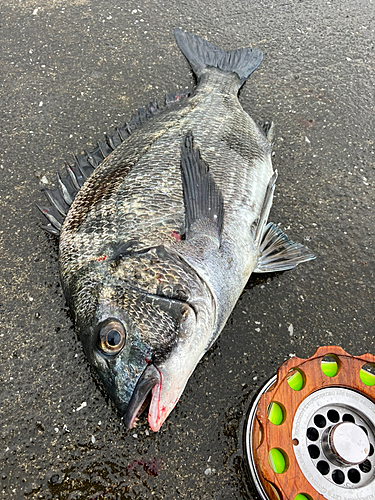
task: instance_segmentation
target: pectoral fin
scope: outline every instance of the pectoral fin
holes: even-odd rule
[[[206,164],[200,156],[199,148],[193,147],[193,135],[189,133],[183,138],[181,149],[181,168],[182,182],[185,210],[185,220],[186,240],[191,240],[197,237],[207,236],[217,241],[219,247],[220,241],[222,229],[224,212],[222,191],[216,186],[215,181]]]
[[[273,223],[268,223],[264,230],[262,239],[260,245],[260,255],[257,266],[254,272],[271,272],[288,270],[295,267],[300,263],[315,259],[315,256],[303,245],[292,241]]]

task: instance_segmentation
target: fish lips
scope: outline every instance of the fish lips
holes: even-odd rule
[[[148,398],[151,393],[152,400],[156,394],[160,392],[162,377],[161,373],[154,364],[148,364],[139,379],[134,389],[133,393],[123,417],[123,421],[126,427],[132,429],[137,418],[142,412],[146,404]]]

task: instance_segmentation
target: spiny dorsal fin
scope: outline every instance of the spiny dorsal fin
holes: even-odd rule
[[[53,205],[48,207],[43,207],[38,204],[36,204],[37,207],[46,218],[50,222],[43,228],[52,234],[56,234],[56,231],[60,232],[64,218],[58,210]],[[50,227],[53,228],[53,230],[50,230]]]
[[[181,163],[182,181],[185,209],[186,240],[196,232],[213,232],[220,242],[223,221],[224,209],[222,192],[216,185],[215,181],[206,164],[200,156],[200,152],[198,148],[193,148],[193,136],[190,131],[183,139],[181,149]]]
[[[62,223],[76,195],[86,180],[92,173],[103,161],[107,157],[125,140],[136,130],[142,127],[144,123],[160,112],[170,108],[170,106],[189,96],[189,92],[183,91],[179,93],[168,94],[166,97],[166,106],[160,109],[156,100],[151,101],[147,106],[138,110],[137,114],[133,114],[130,120],[121,127],[117,127],[112,135],[105,135],[105,140],[98,142],[96,147],[92,151],[86,152],[83,155],[73,156],[74,162],[72,165],[66,163],[67,176],[62,178],[58,174],[57,181],[57,188],[50,190],[43,190],[52,207],[42,207],[38,206],[42,213],[48,220],[48,224],[41,226],[44,230],[58,236],[61,228]]]

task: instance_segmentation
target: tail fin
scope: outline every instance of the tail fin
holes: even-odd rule
[[[240,80],[240,87],[250,75],[259,65],[263,58],[263,54],[259,49],[245,48],[235,50],[228,52],[218,48],[212,44],[200,37],[176,28],[174,33],[176,40],[178,46],[189,62],[198,80],[206,67],[214,67],[229,72],[233,72],[237,74]]]

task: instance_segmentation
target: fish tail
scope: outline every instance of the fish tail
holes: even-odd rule
[[[263,58],[263,53],[258,49],[248,47],[227,52],[215,46],[199,36],[186,32],[176,27],[174,34],[178,46],[189,62],[194,72],[199,80],[202,75],[208,67],[213,67],[228,72],[236,73],[240,79],[239,86],[240,88],[250,75],[259,65]]]

